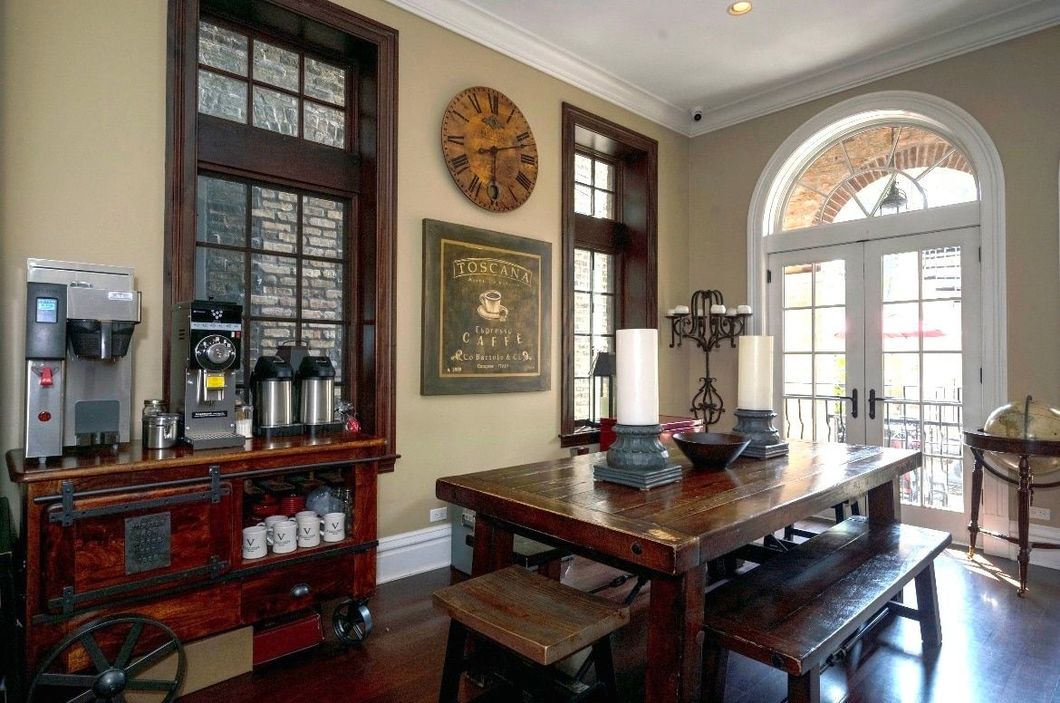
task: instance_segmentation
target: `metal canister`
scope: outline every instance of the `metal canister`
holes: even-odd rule
[[[309,428],[334,422],[334,384],[335,370],[328,356],[306,356],[298,368],[297,377],[299,400],[300,421]]]
[[[143,416],[142,424],[142,437],[144,449],[164,449],[174,447],[179,437],[179,427],[180,413],[166,413],[162,412]]]
[[[143,404],[142,416],[146,417],[150,415],[155,415],[161,413],[165,413],[167,410],[165,401],[161,399],[144,399]]]
[[[293,372],[288,363],[278,356],[262,356],[257,360],[251,380],[254,396],[254,426],[259,429],[279,428],[294,424],[292,390]]]

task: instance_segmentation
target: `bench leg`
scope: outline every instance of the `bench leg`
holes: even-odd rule
[[[820,666],[811,669],[801,676],[788,675],[788,703],[820,703]]]
[[[605,700],[610,701],[617,700],[617,686],[613,661],[610,636],[604,636],[593,645],[592,652],[597,682],[604,686]]]
[[[558,582],[561,581],[563,566],[563,562],[562,558],[557,558],[545,562],[539,565],[537,570],[540,574]]]
[[[724,698],[729,650],[720,646],[707,637],[703,647],[703,669],[701,689],[701,703],[722,703]]]
[[[938,607],[937,589],[933,564],[929,564],[915,578],[915,587],[921,633],[924,648],[932,648],[941,645],[941,625]]]
[[[450,624],[439,696],[439,703],[457,703],[458,697],[459,684],[464,664],[464,652],[467,639],[467,631],[465,627],[453,619]]]

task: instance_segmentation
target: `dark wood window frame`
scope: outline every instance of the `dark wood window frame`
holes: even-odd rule
[[[657,328],[657,254],[658,144],[655,140],[564,102],[562,109],[562,239],[563,265],[561,298],[562,302],[561,447],[571,447],[599,442],[599,430],[575,427],[573,402],[574,354],[574,250],[576,246],[617,255],[615,329],[636,327]],[[578,214],[574,212],[574,155],[579,151],[605,156],[619,168],[616,179],[615,221]]]
[[[347,277],[348,325],[345,329],[346,361],[354,401],[365,432],[387,438],[390,459],[381,463],[381,470],[392,470],[396,458],[394,329],[398,38],[395,30],[324,0],[170,0],[168,17],[166,211],[165,220],[163,378],[168,378],[172,304],[194,297],[196,182],[199,170],[267,181],[276,185],[336,195],[356,193],[356,201],[347,218],[347,226],[358,233]],[[355,98],[348,113],[346,150],[255,128],[249,137],[248,126],[198,113],[198,25],[200,17],[253,26],[255,33],[288,42],[319,58],[341,57],[357,66],[357,75],[348,75],[347,87]],[[309,168],[293,154],[308,148],[321,155]]]

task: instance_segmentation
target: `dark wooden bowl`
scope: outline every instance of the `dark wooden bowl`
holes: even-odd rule
[[[724,469],[743,452],[751,438],[739,435],[710,432],[682,432],[671,435],[673,440],[689,460],[697,467],[719,469]]]

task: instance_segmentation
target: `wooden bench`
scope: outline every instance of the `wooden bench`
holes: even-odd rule
[[[591,645],[598,686],[575,686],[572,682],[538,676],[520,677],[511,683],[521,688],[527,685],[544,686],[545,682],[561,684],[564,690],[579,700],[602,686],[606,700],[614,700],[616,691],[609,635],[629,621],[629,608],[580,591],[514,565],[439,590],[433,594],[434,604],[450,616],[451,621],[439,698],[440,703],[456,703],[460,677],[466,666],[464,653],[468,631],[473,632],[530,663],[541,670]],[[553,701],[556,696],[552,691],[545,696]]]
[[[924,648],[939,646],[941,637],[933,561],[951,541],[950,534],[896,523],[876,524],[862,516],[852,517],[707,594],[702,701],[723,701],[728,651],[734,651],[785,671],[788,675],[788,703],[817,703],[820,699],[820,672],[828,657],[884,608],[919,621]],[[917,609],[892,601],[910,580],[915,580]]]

